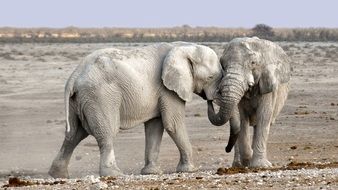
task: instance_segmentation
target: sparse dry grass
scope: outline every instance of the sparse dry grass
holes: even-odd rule
[[[253,36],[258,34],[253,29],[241,28],[230,28],[208,27],[191,27],[186,25],[181,27],[163,28],[83,28],[69,27],[60,29],[48,28],[10,28],[8,27],[0,28],[0,42],[78,42],[82,43],[103,42],[147,42],[170,41],[177,41],[179,40],[201,42],[206,41],[215,42],[228,41],[236,37]],[[271,34],[272,35],[262,36],[259,37],[277,41],[338,41],[338,28],[274,28]]]

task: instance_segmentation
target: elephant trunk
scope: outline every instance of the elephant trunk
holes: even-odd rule
[[[212,101],[208,101],[208,117],[210,121],[213,125],[219,126],[223,125],[227,122],[228,122],[232,115],[233,111],[236,107],[244,94],[245,91],[243,87],[243,83],[241,80],[235,79],[231,77],[226,77],[222,79],[220,86],[219,102],[221,103],[220,109],[218,113],[215,113],[214,107],[213,106]]]
[[[235,133],[231,131],[233,130],[231,130],[230,135],[227,146],[226,146],[225,150],[227,153],[231,152],[232,149],[236,142],[239,135],[239,132]]]
[[[226,107],[222,105],[220,108],[218,113],[215,112],[214,107],[212,101],[209,100],[208,103],[208,117],[210,122],[214,125],[219,126],[223,125],[230,119],[232,110],[231,109],[227,109]],[[231,107],[233,107],[232,105]]]
[[[232,149],[236,142],[239,135],[240,129],[240,117],[238,109],[235,109],[230,120],[230,127],[231,125],[230,132],[230,136],[228,142],[228,143],[225,149],[227,153],[231,152]]]
[[[246,89],[244,84],[244,80],[240,77],[236,77],[229,75],[231,76],[225,76],[222,80],[220,88],[220,100],[221,104],[219,112],[215,113],[212,102],[208,100],[208,117],[210,121],[213,125],[219,126],[224,124],[230,120],[230,126],[231,126],[229,139],[228,144],[226,148],[226,152],[230,152],[237,140],[239,133],[240,129],[240,125],[238,109],[238,104],[244,95]]]

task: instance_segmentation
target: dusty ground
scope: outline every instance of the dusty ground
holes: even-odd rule
[[[56,184],[52,186],[48,183],[42,188],[76,188],[80,189],[93,187],[128,188],[164,189],[187,188],[197,189],[204,188],[267,188],[316,188],[333,189],[338,188],[338,170],[334,164],[325,169],[307,169],[288,171],[262,171],[258,173],[252,172],[244,174],[222,175],[214,175],[218,168],[231,166],[233,153],[226,154],[224,148],[227,141],[229,132],[228,125],[221,127],[212,126],[207,119],[206,102],[197,97],[187,105],[186,122],[193,148],[195,165],[199,167],[199,172],[192,174],[169,174],[174,172],[179,156],[176,147],[166,133],[161,146],[159,162],[165,174],[160,176],[138,176],[143,165],[144,143],[144,130],[142,126],[129,130],[120,132],[116,140],[116,152],[118,165],[127,176],[116,179],[105,179],[102,183],[98,177],[99,152],[95,140],[91,137],[87,138],[77,147],[70,162],[69,171],[72,178],[79,178],[62,182],[48,179],[47,171],[63,140],[65,127],[64,116],[63,90],[65,82],[72,71],[85,55],[97,49],[114,46],[122,47],[131,46],[141,46],[145,44],[0,44],[0,188],[8,183],[9,176],[17,176],[31,180],[43,179]],[[268,157],[275,167],[281,167],[291,161],[319,163],[333,163],[338,161],[338,43],[279,43],[293,59],[293,74],[291,82],[291,90],[286,104],[276,123],[270,130],[268,149]],[[222,50],[222,44],[211,43],[207,45],[215,49],[219,54]],[[26,188],[39,189],[43,187],[35,185]]]

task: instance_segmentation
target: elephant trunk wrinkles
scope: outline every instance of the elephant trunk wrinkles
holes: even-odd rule
[[[223,107],[225,106],[221,106],[219,112],[216,114],[214,109],[212,101],[209,100],[208,103],[208,117],[210,121],[213,125],[220,126],[225,124],[230,118],[231,117],[227,118],[226,116],[231,115],[231,110],[228,110]]]
[[[225,149],[227,153],[231,152],[232,149],[236,142],[239,135],[240,129],[240,116],[237,108],[232,115],[232,118],[230,120],[230,125],[231,127],[230,132],[230,136],[228,142],[228,143]]]
[[[239,102],[244,94],[243,82],[239,80],[231,78],[225,77],[221,83],[220,90],[220,100],[221,104],[220,109],[218,113],[215,113],[215,111],[213,105],[211,101],[208,101],[208,117],[210,121],[213,125],[219,126],[223,125],[227,122],[228,122],[232,115],[232,113],[235,107]]]
[[[231,127],[230,131],[230,135],[228,143],[226,147],[226,152],[230,152],[235,144],[239,135],[240,129],[240,125],[238,109],[235,109],[238,104],[244,95],[246,89],[244,84],[244,80],[237,80],[235,79],[231,80],[229,79],[228,81],[222,89],[224,90],[224,96],[222,93],[222,98],[223,98],[222,102],[224,103],[224,109],[235,110],[237,111],[233,113],[226,117],[232,117],[230,123]]]
[[[228,76],[224,78],[221,84],[220,89],[220,95],[221,95],[220,99],[221,105],[219,113],[216,114],[213,108],[212,101],[208,102],[208,116],[211,123],[218,126],[225,124],[231,118],[230,122],[231,126],[229,139],[228,144],[226,147],[226,152],[230,152],[237,140],[239,133],[240,129],[240,125],[238,109],[236,107],[244,95],[245,91],[244,80],[231,77]],[[234,110],[238,110],[235,113]],[[236,115],[236,117],[232,116]]]

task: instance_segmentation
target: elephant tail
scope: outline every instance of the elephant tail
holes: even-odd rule
[[[65,106],[66,124],[66,132],[69,133],[71,128],[69,120],[70,120],[69,116],[70,108],[70,100],[71,98],[75,93],[74,87],[75,81],[79,73],[78,69],[76,69],[72,74],[68,80],[65,87],[65,94],[64,98]]]
[[[74,93],[73,86],[74,88],[74,79],[72,78],[70,78],[67,83],[65,87],[65,95],[64,99],[65,103],[65,107],[66,123],[66,132],[69,133],[70,131],[69,114],[69,108],[70,100],[69,100]]]

